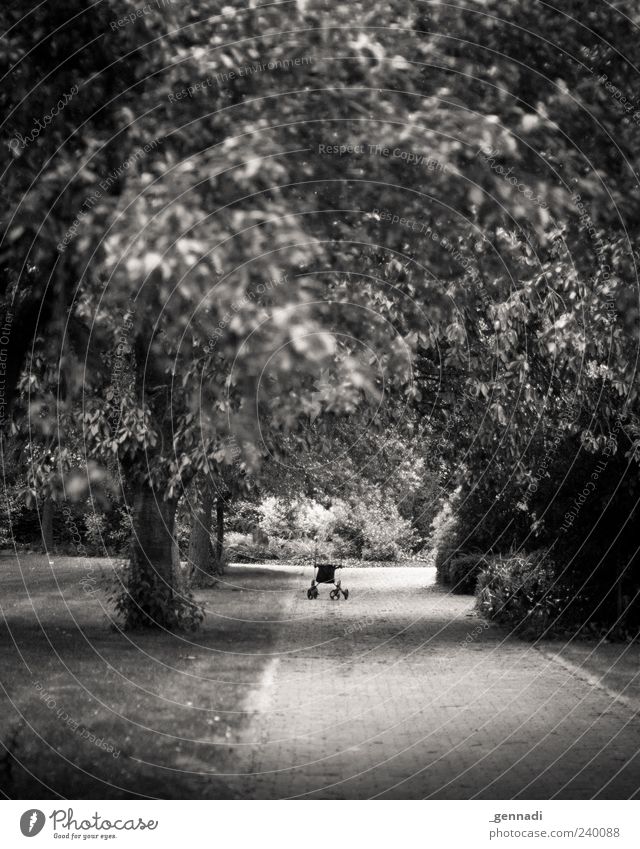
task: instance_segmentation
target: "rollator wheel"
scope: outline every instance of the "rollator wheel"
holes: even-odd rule
[[[307,593],[307,597],[310,601],[311,600],[315,598],[314,590],[312,589],[308,589]]]
[[[330,598],[333,600],[335,600],[339,598],[339,591],[337,590],[332,590],[330,593]]]
[[[347,600],[349,596],[349,591],[348,589],[344,589],[343,592],[344,599]]]

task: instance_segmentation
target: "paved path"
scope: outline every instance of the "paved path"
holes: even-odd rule
[[[280,569],[290,578],[290,601],[284,602],[271,651],[275,652],[259,685],[244,706],[255,714],[243,742],[254,741],[244,768],[256,775],[237,780],[236,794],[264,798],[629,798],[640,788],[640,727],[632,705],[621,703],[608,691],[538,648],[515,640],[504,641],[501,634],[475,617],[471,598],[452,596],[434,585],[434,569],[350,569],[342,578],[351,591],[350,601],[331,602],[324,587],[317,602],[307,601],[304,590],[308,569]],[[241,582],[242,569],[235,569],[234,580]]]

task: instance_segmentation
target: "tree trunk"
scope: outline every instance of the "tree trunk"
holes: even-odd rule
[[[128,587],[129,599],[125,618],[127,627],[147,627],[170,628],[175,625],[174,593],[175,589],[174,555],[174,536],[175,514],[177,504],[175,500],[163,500],[162,495],[145,484],[136,495],[133,511],[133,535],[131,555],[131,579]]]
[[[180,550],[177,538],[174,536],[172,543],[172,564],[174,572],[175,579],[175,583],[178,584],[181,576],[181,565]]]
[[[223,571],[224,533],[224,507],[225,501],[222,495],[218,495],[216,503],[216,561],[220,572]]]
[[[175,520],[178,501],[189,478],[183,475],[178,486],[171,487],[163,462],[174,454],[174,408],[172,404],[172,387],[166,366],[167,361],[159,335],[155,333],[147,308],[153,286],[149,286],[145,297],[137,301],[137,313],[139,317],[133,339],[133,363],[135,390],[141,409],[148,408],[150,417],[159,439],[153,451],[145,454],[145,465],[156,484],[144,483],[134,497],[132,541],[128,595],[120,600],[118,608],[124,614],[127,627],[157,627],[169,629],[184,626],[195,630],[203,616],[180,580],[180,570],[176,567]],[[142,472],[140,460],[134,459],[132,481]],[[165,494],[170,491],[177,494],[165,500]]]
[[[51,498],[45,497],[43,501],[40,519],[41,523],[42,544],[44,553],[53,554],[54,539],[53,538],[53,523],[54,503]]]
[[[188,555],[190,572],[192,576],[192,580],[195,585],[204,585],[212,578],[215,573],[214,555],[210,539],[212,520],[213,494],[210,484],[206,483],[201,487],[197,487],[196,492],[197,503],[193,515]]]
[[[221,494],[216,497],[216,543],[214,548],[211,542],[213,515],[214,495],[211,483],[207,482],[197,490],[197,506],[193,516],[193,522],[190,539],[189,558],[192,580],[195,585],[205,586],[224,572],[223,554],[224,550],[224,514],[225,496]]]

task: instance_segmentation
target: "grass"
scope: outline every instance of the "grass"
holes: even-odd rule
[[[137,797],[228,798],[234,794],[226,773],[242,770],[250,747],[235,745],[252,715],[246,708],[268,662],[270,640],[275,629],[270,624],[283,600],[276,571],[270,593],[264,591],[264,571],[243,566],[215,588],[196,593],[208,610],[203,629],[196,635],[160,633],[124,634],[113,628],[101,591],[86,593],[113,569],[108,559],[55,558],[53,567],[43,556],[0,558],[2,612],[0,730],[5,752],[0,757],[0,789],[9,798],[133,798]]]
[[[544,647],[548,652],[568,661],[616,694],[618,694],[637,711],[640,711],[640,646],[639,642],[629,643],[607,643],[591,640],[573,640],[567,643],[557,640],[545,642]]]

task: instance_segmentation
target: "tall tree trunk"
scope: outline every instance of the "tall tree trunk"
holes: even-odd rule
[[[181,574],[181,565],[180,550],[177,538],[176,538],[175,534],[172,543],[172,564],[174,572],[176,586],[179,583]]]
[[[175,517],[177,502],[173,500],[163,500],[163,494],[153,490],[149,485],[144,485],[136,495],[133,511],[133,536],[131,554],[131,577],[128,589],[130,598],[125,623],[129,627],[155,627],[170,628],[175,625],[175,608],[174,604],[175,576],[173,557]]]
[[[193,583],[197,585],[205,585],[215,573],[214,553],[211,544],[211,533],[213,498],[213,492],[210,484],[206,482],[195,489],[196,507],[193,513],[188,556]]]
[[[53,554],[54,539],[53,538],[53,523],[54,503],[50,497],[44,497],[40,516],[41,526],[42,544],[44,553]]]
[[[224,510],[225,500],[222,494],[217,496],[216,507],[216,560],[219,572],[223,572],[224,535]]]
[[[181,480],[181,486],[170,488],[164,461],[174,453],[173,415],[171,378],[166,367],[166,356],[159,335],[155,334],[147,308],[153,286],[148,286],[145,297],[137,301],[135,330],[133,336],[132,368],[136,393],[141,409],[147,408],[159,439],[153,453],[145,452],[144,465],[151,473],[154,484],[144,482],[136,493],[132,519],[133,538],[130,559],[128,595],[118,606],[124,614],[127,627],[197,628],[202,616],[188,591],[183,588],[176,563],[175,524],[176,511],[182,488],[189,481],[185,475]],[[133,481],[141,473],[140,459],[133,460]],[[169,491],[176,494],[170,498],[164,498]]]
[[[225,497],[222,493],[215,498],[216,512],[216,543],[214,548],[211,542],[213,515],[214,497],[213,488],[207,480],[196,492],[197,505],[194,511],[189,550],[189,558],[193,584],[198,585],[205,585],[224,571],[224,513]]]

